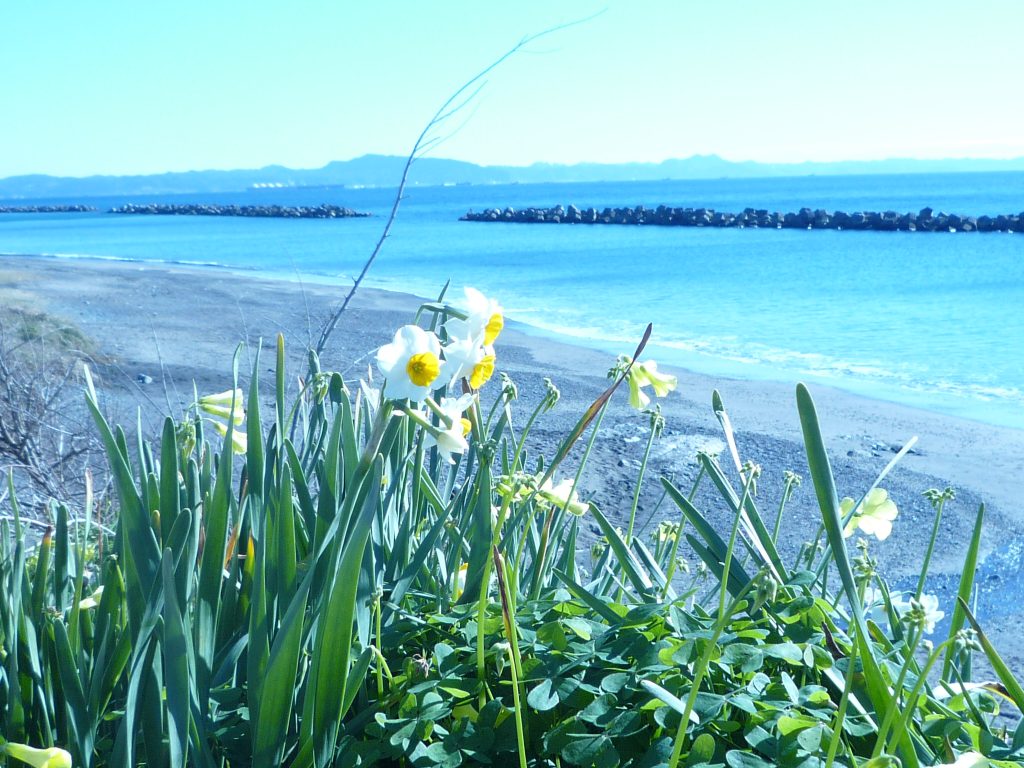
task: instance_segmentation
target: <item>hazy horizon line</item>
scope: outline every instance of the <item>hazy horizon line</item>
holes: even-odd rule
[[[528,169],[538,167],[619,166],[657,166],[667,163],[694,160],[715,160],[726,164],[742,166],[754,165],[798,168],[813,165],[875,164],[894,163],[978,163],[982,164],[1024,162],[1024,155],[1012,155],[1003,157],[953,156],[937,157],[891,156],[883,158],[852,158],[821,160],[771,161],[750,159],[736,160],[714,153],[695,153],[687,156],[668,157],[661,160],[627,160],[621,161],[583,160],[572,162],[559,162],[540,160],[524,165],[501,163],[489,163],[485,164],[453,157],[423,156],[416,161],[428,160],[461,163],[485,169]],[[405,160],[408,155],[377,152],[366,152],[349,158],[329,160],[322,165],[312,166],[291,166],[277,162],[245,167],[210,167],[127,172],[95,172],[82,175],[47,172],[21,173],[0,177],[3,180],[35,176],[74,179],[86,179],[98,177],[129,177],[195,173],[256,171],[272,168],[280,168],[296,171],[311,171],[320,170],[336,163],[347,163],[366,158],[384,158]]]

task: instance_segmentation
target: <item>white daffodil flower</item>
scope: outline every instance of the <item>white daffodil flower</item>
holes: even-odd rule
[[[392,342],[379,348],[376,357],[377,366],[386,380],[385,392],[387,397],[394,400],[407,399],[417,403],[428,395],[441,370],[441,345],[436,335],[415,325],[405,325],[397,331]]]
[[[428,448],[436,445],[441,457],[450,464],[454,462],[452,454],[461,454],[468,450],[467,438],[471,429],[471,422],[462,415],[473,403],[474,398],[470,393],[457,398],[443,398],[437,405],[428,400],[428,405],[440,416],[440,428],[428,428],[424,436],[424,446]]]
[[[885,540],[891,534],[893,522],[898,514],[897,508],[884,489],[875,488],[868,494],[863,503],[854,513],[847,523],[843,531],[844,537],[849,537],[855,530],[859,529],[869,535],[873,535],[879,540]],[[847,496],[840,503],[840,507],[843,517],[847,516],[853,509],[855,501]]]
[[[478,290],[470,287],[464,287],[468,317],[449,320],[444,326],[450,337],[474,339],[482,346],[492,345],[504,327],[503,308],[496,300],[488,298]]]
[[[198,407],[206,413],[227,420],[232,420],[235,425],[239,425],[244,421],[245,413],[243,405],[244,401],[242,390],[236,387],[236,389],[204,396],[198,399]]]
[[[72,759],[70,753],[63,749],[55,747],[45,748],[35,748],[22,744],[10,742],[0,744],[0,756],[7,755],[36,768],[72,768]]]
[[[472,389],[476,390],[482,387],[494,374],[496,359],[493,347],[480,345],[477,341],[471,338],[456,338],[443,347],[445,360],[443,365],[441,379],[452,384],[461,379],[466,379]]]
[[[649,360],[644,362],[637,361],[632,364],[627,375],[627,382],[630,388],[630,405],[637,410],[642,410],[650,404],[650,396],[643,391],[644,387],[651,386],[656,397],[664,397],[670,392],[676,389],[678,381],[676,376],[662,373],[658,370],[656,361]]]
[[[461,379],[470,377],[476,367],[487,353],[481,343],[472,337],[450,337],[449,341],[443,348],[444,356],[441,377],[444,381],[453,383]]]
[[[589,503],[579,501],[577,493],[573,489],[574,481],[568,477],[556,486],[549,477],[540,487],[537,492],[540,497],[551,503],[564,508],[572,514],[580,516],[586,513],[589,509]]]

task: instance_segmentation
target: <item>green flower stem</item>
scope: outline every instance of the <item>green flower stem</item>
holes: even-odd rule
[[[376,644],[375,648],[379,649],[382,644],[382,617],[381,594],[378,590],[374,595],[373,610],[375,624]],[[376,671],[377,692],[378,700],[382,699],[384,691],[383,682],[383,657],[377,649],[378,660]]]
[[[824,524],[819,524],[816,534],[812,542],[807,542],[803,544],[797,557],[797,562],[806,557],[806,565],[809,570],[814,567],[814,556],[818,546],[825,531]]]
[[[945,502],[944,496],[936,506],[936,513],[930,539],[921,568],[921,570],[915,594],[915,599],[919,601],[923,593],[927,574],[942,516]]]
[[[749,583],[730,604],[727,609],[715,624],[713,634],[699,660],[694,672],[693,681],[673,744],[673,750],[668,763],[668,768],[677,768],[686,740],[686,732],[701,684],[709,668],[711,657],[717,647],[718,641],[722,633],[729,623],[729,619],[751,588]]]
[[[661,599],[664,601],[667,597],[677,565],[677,555],[681,539],[687,522],[685,514],[681,512],[680,519],[671,547],[665,579],[665,584],[662,591]]]
[[[522,711],[522,707],[519,690],[519,678],[513,646],[510,644],[508,648],[508,654],[510,658],[510,670],[512,678],[512,687],[517,738],[520,768],[527,768],[526,750]]]
[[[481,707],[486,704],[485,624],[492,561],[489,557],[484,564],[477,614],[477,636],[476,641],[477,663],[477,673],[481,686],[479,697],[479,702]],[[501,530],[511,501],[510,497],[506,496],[503,500],[492,536],[491,549],[496,552]]]
[[[881,753],[885,740],[896,714],[899,700],[905,678],[913,659],[915,651],[923,633],[920,629],[912,628],[907,640],[907,652],[896,681],[893,686],[893,706],[889,708],[885,719],[879,728],[878,735],[872,756],[876,757]],[[908,706],[912,706],[912,702],[908,702]]]
[[[723,568],[720,587],[719,606],[719,617],[724,616],[728,591],[728,581],[741,519],[743,518],[745,503],[749,498],[750,490],[756,479],[755,473],[751,472],[744,485],[742,497],[738,505],[738,511],[731,532]]]
[[[516,448],[510,467],[510,471],[514,473],[518,471],[519,463],[526,439],[532,428],[534,423],[541,413],[545,412],[551,408],[553,404],[550,402],[550,398],[545,396],[535,408],[528,418],[518,442]]]
[[[919,676],[915,685],[907,699],[907,703],[889,741],[890,750],[894,749],[906,730],[910,719],[917,707],[916,701],[927,680],[928,674],[940,656],[953,641],[948,639],[933,650]],[[879,743],[883,740],[885,734],[879,732]],[[877,742],[875,750],[879,749]],[[895,711],[895,707],[889,710]]]
[[[389,684],[393,683],[393,675],[387,662],[380,649],[376,645],[371,645],[370,647],[376,659],[378,665],[378,669],[383,671],[383,673],[387,678]],[[382,693],[379,694],[382,698]]]
[[[797,482],[794,476],[787,476],[779,506],[777,516],[773,530],[772,537],[773,541],[777,542],[780,533],[784,510],[790,499]]]
[[[530,598],[534,600],[538,599],[543,584],[550,532],[557,505],[553,505],[547,515],[542,533],[537,566],[534,571]],[[607,411],[608,400],[604,402],[598,413],[588,442],[565,503],[560,511],[564,514],[575,492],[600,429],[604,417]]]
[[[551,399],[550,395],[546,395],[538,404],[531,413],[525,425],[522,433],[516,445],[516,449],[508,470],[513,474],[519,471],[520,460],[526,439],[538,417],[543,413],[551,409],[554,405]],[[535,507],[531,512],[517,547],[513,577],[514,585],[514,591],[518,593],[519,585],[520,564],[526,541],[536,513]],[[511,423],[508,428],[511,430]]]
[[[666,573],[665,585],[662,592],[662,600],[666,599],[677,565],[677,555],[680,541],[682,537],[686,519],[685,514],[680,513],[680,522],[675,540],[672,546],[672,550]],[[690,492],[687,499],[692,503],[699,488],[700,483],[705,473],[705,468],[702,463],[699,468]]]
[[[516,592],[519,593],[519,579],[521,562],[525,547],[525,544],[528,539],[537,511],[535,503],[531,508],[517,546],[514,562],[513,575],[512,577]]]
[[[844,687],[838,708],[829,743],[829,747],[825,764],[825,768],[831,768],[839,745],[842,741],[842,729],[853,683],[856,666],[858,647],[855,638],[851,637],[851,648],[848,662],[849,664],[844,683]],[[852,631],[856,632],[855,624]]]
[[[627,547],[631,546],[635,520],[642,484],[653,443],[657,434],[657,430],[652,426],[642,459],[640,468],[634,491],[625,541]]]
[[[745,502],[748,497],[750,488],[755,479],[752,472],[744,485],[744,492],[734,521],[726,554],[721,580],[718,617],[713,635],[701,656],[694,674],[693,682],[673,745],[673,750],[668,764],[669,768],[677,768],[686,740],[686,732],[700,686],[709,666],[712,654],[723,631],[729,622],[729,618],[735,610],[741,599],[750,589],[750,584],[726,607],[727,588],[730,566]]]
[[[509,593],[507,582],[507,574],[505,562],[497,548],[492,548],[492,556],[496,572],[504,626],[512,658],[513,696],[517,720],[517,736],[519,743],[521,765],[525,766],[525,722],[522,718],[522,710],[521,699],[525,699],[526,695],[521,655],[518,642],[518,633],[515,617],[515,613]]]
[[[982,715],[974,700],[967,691],[965,681],[958,667],[953,664],[951,670],[956,679],[961,691],[964,695],[964,699],[972,713],[979,728],[985,731],[991,732],[990,727]]]

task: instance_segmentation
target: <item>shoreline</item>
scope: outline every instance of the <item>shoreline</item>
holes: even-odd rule
[[[837,373],[824,374],[813,370],[799,370],[799,366],[742,362],[737,358],[711,352],[683,351],[673,342],[659,340],[656,327],[648,348],[650,356],[657,358],[663,367],[715,381],[745,382],[752,385],[789,386],[801,381],[817,389],[825,389],[867,401],[905,409],[912,413],[929,414],[967,424],[1019,432],[1024,442],[1024,416],[1011,417],[1002,403],[986,410],[984,393],[976,395],[978,402],[943,391],[925,391],[926,401],[921,403],[919,390],[902,388],[896,384],[866,383],[855,378],[837,382]],[[150,265],[172,269],[196,269],[217,271],[247,279],[276,281],[298,286],[318,286],[346,290],[351,277],[317,272],[301,273],[293,266],[285,271],[196,259],[145,259],[126,256],[63,252],[17,253],[0,251],[0,267],[5,260],[40,259],[103,264],[109,262],[131,265]],[[625,352],[630,340],[594,339],[575,333],[573,328],[548,327],[510,319],[510,326],[533,338],[613,355]],[[426,301],[410,290],[387,285],[363,286],[359,292],[376,291],[404,296],[410,301]]]
[[[94,366],[101,398],[130,423],[140,407],[147,428],[169,412],[176,417],[192,396],[192,381],[201,394],[229,388],[231,359],[240,340],[250,342],[239,363],[242,385],[248,380],[255,340],[264,340],[263,375],[266,380],[273,363],[267,354],[278,331],[286,334],[291,382],[303,369],[307,339],[315,339],[321,319],[340,297],[340,282],[275,279],[220,267],[49,256],[0,256],[0,304],[33,308],[73,323],[97,344],[101,358]],[[882,483],[901,509],[891,538],[870,545],[882,573],[902,586],[915,577],[935,518],[921,492],[949,484],[958,492],[942,520],[929,580],[950,614],[966,546],[979,504],[987,509],[982,551],[990,560],[978,608],[983,617],[1006,617],[1007,635],[1024,616],[1008,616],[1007,594],[1024,594],[1019,551],[1024,538],[1024,510],[1017,500],[1016,476],[1024,463],[1024,432],[859,396],[825,386],[811,386],[840,496],[859,497],[907,439],[917,434],[919,442]],[[788,506],[779,544],[784,557],[792,557],[801,544],[813,538],[820,516],[807,470],[793,383],[730,379],[666,367],[679,377],[679,389],[660,401],[667,427],[653,448],[636,520],[678,520],[678,512],[661,499],[661,475],[688,489],[696,473],[695,452],[720,453],[724,448],[721,429],[711,409],[711,391],[719,390],[735,430],[741,456],[763,465],[757,503],[770,528],[774,522],[785,469],[805,478]],[[603,388],[615,355],[545,337],[510,319],[497,343],[498,367],[516,382],[520,394],[515,411],[523,418],[545,394],[544,377],[551,377],[562,393],[557,407],[539,420],[529,440],[532,455],[549,455]],[[649,429],[648,418],[629,409],[624,391],[614,396],[581,483],[581,497],[595,501],[616,524],[624,524]],[[321,358],[324,370],[338,370],[353,385],[373,364],[373,352],[411,319],[421,300],[412,295],[373,288],[361,288]],[[695,502],[719,530],[728,530],[731,520],[705,483]],[[581,552],[598,536],[591,520],[581,525]],[[572,472],[583,450],[577,445],[563,471]],[[635,344],[619,351],[631,355]]]
[[[1012,511],[1017,493],[1000,487],[1005,477],[1002,461],[989,457],[975,462],[961,450],[935,451],[936,444],[954,433],[967,437],[968,448],[980,445],[976,432],[985,432],[992,449],[1017,443],[1019,450],[1006,456],[1006,470],[1024,466],[1024,430],[891,401],[815,382],[810,385],[819,409],[824,436],[831,452],[854,452],[854,457],[889,453],[915,435],[919,440],[914,452],[903,460],[914,463],[916,470],[990,495],[992,503],[1024,525],[1024,506]],[[288,286],[296,293],[308,292],[325,307],[341,297],[342,281],[325,275],[289,275],[258,270],[243,270],[213,262],[160,261],[64,254],[0,254],[0,286],[11,283],[5,273],[37,273],[30,283],[45,275],[80,269],[108,273],[110,277],[140,273],[193,274],[200,278],[216,272],[228,285],[244,282]],[[662,363],[662,368],[679,376],[681,386],[671,397],[684,400],[689,409],[709,408],[712,388],[721,391],[735,427],[798,440],[802,439],[795,409],[795,378],[792,382],[718,375]],[[593,345],[506,317],[505,339],[513,338],[516,346],[527,348],[537,362],[558,369],[578,369],[602,381],[615,356],[605,350],[612,342]],[[352,310],[408,311],[406,323],[425,298],[389,289],[363,286],[356,295]],[[54,304],[55,316],[74,305],[44,292],[37,297]],[[867,421],[875,417],[873,432],[857,434],[854,422]],[[619,353],[632,354],[633,347],[625,344]],[[656,326],[649,346],[657,346]],[[5,300],[5,289],[0,287],[0,301]],[[298,340],[286,337],[293,345]],[[88,320],[83,328],[88,333]]]
[[[915,434],[920,440],[903,464],[919,472],[984,492],[994,506],[1024,524],[1024,509],[1013,509],[1017,493],[1005,485],[1012,470],[1024,466],[1024,430],[997,426],[962,417],[933,412],[816,383],[812,387],[829,451],[852,458],[883,458]],[[72,272],[89,283],[103,275],[110,281],[141,273],[164,284],[161,289],[170,292],[174,275],[186,276],[214,286],[243,288],[245,284],[292,291],[306,300],[306,327],[315,326],[311,302],[323,313],[339,295],[340,282],[323,275],[276,276],[255,270],[249,272],[222,265],[65,255],[0,255],[0,285],[13,286],[16,302],[19,272],[26,276],[23,285],[42,284],[36,296],[57,316],[65,316],[95,334],[88,297],[76,302],[80,284],[71,290],[54,289],[61,276]],[[745,429],[800,441],[801,435],[794,393],[796,383],[733,378],[662,366],[680,377],[680,388],[670,397],[690,418],[710,409],[712,389],[720,390],[738,433]],[[615,357],[592,346],[557,337],[552,333],[517,322],[511,316],[503,339],[526,351],[540,366],[577,372],[600,383]],[[360,288],[351,310],[395,313],[395,323],[410,322],[414,310],[425,300],[407,293],[377,288]],[[988,456],[970,454],[987,442]],[[223,358],[226,371],[233,344]],[[156,364],[143,356],[138,365]],[[152,305],[149,312],[159,317],[159,307]],[[285,336],[294,347],[300,338]],[[239,329],[253,335],[245,322]],[[954,434],[962,444],[951,445]],[[650,343],[656,345],[656,327]],[[102,348],[103,332],[96,338]],[[369,346],[358,356],[367,356]],[[145,309],[144,302],[133,308]]]

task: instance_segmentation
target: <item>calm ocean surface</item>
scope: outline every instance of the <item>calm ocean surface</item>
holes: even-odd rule
[[[511,319],[531,325],[540,333],[618,353],[630,352],[649,320],[656,326],[648,354],[660,361],[703,372],[741,378],[820,382],[869,396],[1024,429],[1024,235],[899,233],[463,223],[456,220],[468,209],[576,204],[581,207],[656,205],[703,206],[734,212],[750,207],[793,212],[801,208],[916,211],[925,206],[958,214],[1016,213],[1024,209],[1024,173],[972,174],[409,188],[391,236],[366,285],[433,296],[450,277],[456,294],[467,284],[499,297]],[[374,218],[337,221],[69,214],[0,215],[0,254],[51,254],[210,264],[293,279],[346,280],[358,272],[380,234],[394,191],[378,189],[304,189],[171,197],[100,198],[59,202],[89,202],[102,210],[129,201],[345,205],[376,214]]]

